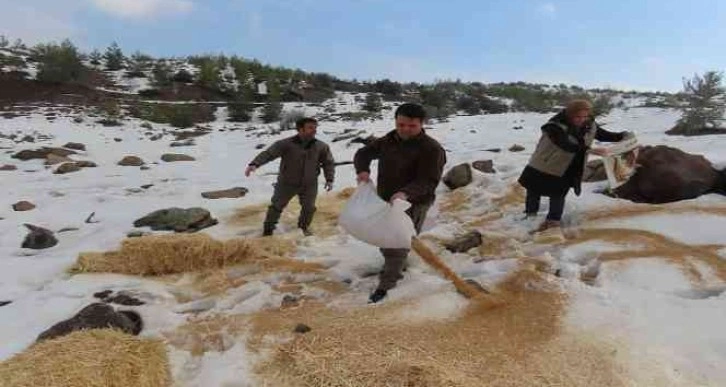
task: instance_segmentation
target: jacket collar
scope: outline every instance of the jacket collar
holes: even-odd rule
[[[415,137],[404,140],[399,136],[396,130],[397,129],[394,129],[387,134],[386,137],[395,141],[403,143],[418,142],[422,140],[426,135],[426,133],[424,129],[422,129],[421,133]]]
[[[593,127],[594,120],[592,115],[583,128],[579,129],[572,126],[569,122],[567,118],[566,111],[563,109],[548,121],[559,125],[563,125],[569,129],[567,130],[574,133],[585,132]]]
[[[295,134],[297,135],[293,136],[292,141],[293,142],[297,144],[302,145],[308,148],[314,144],[317,140],[314,136],[310,141],[303,141],[303,139],[299,136],[301,135]]]

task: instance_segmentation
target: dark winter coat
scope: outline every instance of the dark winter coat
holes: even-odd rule
[[[259,154],[249,165],[259,167],[280,157],[281,159],[278,178],[279,183],[296,186],[303,186],[316,183],[322,167],[326,182],[333,182],[335,171],[334,159],[328,145],[320,140],[313,139],[304,142],[298,134],[294,136],[274,142],[270,147]]]
[[[565,112],[561,111],[547,122],[541,129],[543,133],[535,150],[519,179],[519,183],[528,190],[543,196],[564,196],[572,186],[578,196],[581,192],[581,183],[588,152],[594,140],[605,142],[617,142],[622,140],[626,132],[613,133],[602,129],[593,119],[582,128],[576,128],[568,123]]]
[[[408,195],[408,200],[414,204],[424,204],[433,203],[435,199],[434,193],[443,173],[443,168],[447,161],[444,149],[437,141],[423,132],[416,137],[405,140],[401,139],[395,129],[384,136],[376,140],[357,151],[354,157],[354,165],[357,173],[370,172],[370,165],[373,159],[378,159],[377,191],[380,197],[387,201],[397,192],[403,192]]]

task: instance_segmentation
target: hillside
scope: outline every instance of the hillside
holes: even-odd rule
[[[711,169],[725,176],[726,159],[717,135],[685,137],[666,135],[679,119],[678,96],[550,85],[445,82],[429,85],[343,81],[329,75],[265,66],[253,61],[215,58],[154,59],[140,55],[120,61],[123,68],[111,70],[100,52],[83,56],[79,77],[67,82],[38,81],[42,68],[31,49],[0,47],[0,199],[0,386],[107,385],[260,387],[265,386],[726,386],[725,326],[726,322],[726,197],[716,192],[668,204],[638,203],[606,195],[607,181],[585,182],[581,196],[568,196],[564,235],[528,233],[543,219],[523,220],[524,192],[516,181],[539,140],[540,128],[565,99],[585,94],[607,107],[597,121],[611,131],[632,130],[642,146],[666,145],[702,157]],[[402,281],[381,304],[367,304],[383,260],[377,248],[352,238],[338,224],[339,213],[356,188],[352,157],[370,136],[381,136],[393,129],[393,110],[406,100],[424,101],[436,117],[425,124],[427,132],[447,150],[446,171],[461,164],[472,164],[472,182],[453,191],[441,183],[419,238],[457,274],[480,285],[486,294],[470,300],[413,252]],[[262,222],[277,176],[278,160],[246,178],[243,171],[255,155],[273,142],[293,135],[290,124],[300,115],[319,118],[318,138],[330,145],[337,165],[334,190],[324,194],[321,181],[312,237],[296,229],[298,202],[291,202],[274,237],[261,237]],[[116,328],[132,334],[83,332],[34,344],[40,334],[96,302],[114,310]],[[161,219],[145,222],[153,212],[175,213],[181,209],[194,209],[169,230]],[[478,232],[482,239],[461,252],[446,247]],[[38,226],[56,238],[36,238],[34,249],[24,243]],[[158,77],[160,63],[168,76]]]

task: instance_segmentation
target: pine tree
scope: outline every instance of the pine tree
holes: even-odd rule
[[[66,39],[59,45],[53,44],[39,45],[34,48],[33,56],[38,63],[38,72],[37,79],[42,82],[59,83],[71,82],[80,80],[85,73],[85,69],[81,61],[80,55],[76,47],[70,41]]]
[[[219,90],[219,83],[220,79],[219,74],[219,70],[217,66],[212,60],[206,60],[201,63],[197,83],[201,86],[207,88],[211,90]]]
[[[159,60],[154,66],[152,72],[152,83],[154,87],[159,88],[167,86],[171,84],[171,67],[164,61]]]
[[[363,109],[367,111],[372,113],[376,113],[380,112],[383,106],[381,98],[377,93],[368,93],[365,98],[365,103],[364,101]]]
[[[281,93],[279,84],[277,80],[271,79],[273,80],[268,81],[268,100],[267,104],[263,107],[262,119],[264,123],[270,123],[279,120],[281,112],[283,107],[281,101]]]
[[[718,128],[724,117],[724,113],[726,109],[724,97],[726,96],[726,88],[722,85],[723,78],[723,74],[719,72],[709,71],[702,76],[696,75],[691,79],[684,79],[684,88],[683,93],[687,103],[681,110],[683,111],[682,117],[678,123],[679,129],[685,134],[694,134],[709,129],[714,129]]]
[[[104,56],[106,62],[106,66],[107,70],[114,71],[120,70],[124,68],[124,62],[123,64],[125,58],[122,51],[119,47],[116,42],[113,42],[111,46],[107,48],[106,52]]]
[[[4,35],[0,35],[0,48],[5,48],[9,46],[9,41]]]
[[[97,66],[101,64],[101,60],[103,57],[101,53],[96,49],[94,49],[89,55],[89,59],[91,64],[95,66]]]

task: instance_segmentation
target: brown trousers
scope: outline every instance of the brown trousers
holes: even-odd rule
[[[301,206],[301,210],[298,221],[298,227],[302,229],[307,229],[311,223],[316,209],[315,203],[318,189],[317,182],[300,186],[277,183],[275,187],[270,206],[268,208],[264,223],[265,230],[274,230],[278,222],[282,212],[292,198],[297,195]]]
[[[397,281],[402,278],[402,271],[405,265],[410,249],[388,249],[382,248],[380,250],[385,259],[383,269],[379,276],[379,282],[378,289],[385,290],[389,290],[396,286]],[[414,204],[405,212],[411,217],[417,234],[421,231],[426,215],[431,206],[430,202],[426,204]]]

